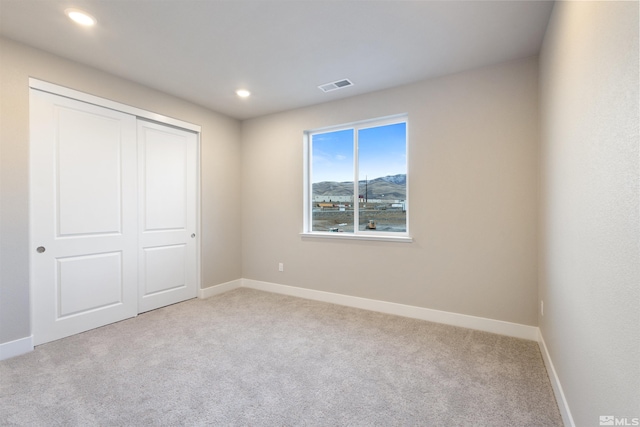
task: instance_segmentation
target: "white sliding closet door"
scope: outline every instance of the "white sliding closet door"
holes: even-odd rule
[[[134,316],[137,312],[137,261],[138,241],[136,137],[136,118],[130,115],[63,97],[34,90],[30,94],[31,152],[30,157],[31,273],[34,344],[40,344]]]
[[[140,120],[138,124],[138,161],[139,185],[139,292],[138,311],[142,312],[196,297],[197,287],[197,255],[196,246],[198,160],[197,135],[191,132],[167,126]]]

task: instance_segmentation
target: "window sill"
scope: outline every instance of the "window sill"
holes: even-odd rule
[[[374,241],[398,242],[409,243],[413,242],[413,238],[409,236],[375,235],[356,234],[348,233],[320,232],[304,232],[300,234],[303,239],[309,238],[316,239],[338,239],[351,240]]]

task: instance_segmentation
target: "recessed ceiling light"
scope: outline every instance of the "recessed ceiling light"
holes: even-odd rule
[[[77,9],[70,8],[65,10],[65,14],[72,20],[77,23],[84,26],[92,26],[96,24],[96,19],[92,16],[87,13]]]
[[[243,89],[239,89],[241,90],[237,90],[236,93],[239,97],[245,98],[250,96],[251,93],[247,90]]]

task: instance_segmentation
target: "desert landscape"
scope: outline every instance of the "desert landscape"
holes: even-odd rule
[[[356,203],[353,196],[354,188],[353,182],[341,182],[327,181],[313,184],[312,227],[312,231],[343,232],[354,232],[354,209],[356,205],[359,210],[359,221],[358,230],[363,231],[406,232],[406,174],[399,174],[359,182],[359,193]],[[375,228],[367,228],[371,221],[375,224]]]
[[[381,210],[373,208],[374,209],[361,209],[359,213],[359,230],[363,231],[368,230],[366,227],[370,220],[373,220],[376,226],[375,230],[369,231],[406,232],[406,212],[399,209],[393,209]],[[313,210],[313,231],[354,232],[354,227],[353,223],[354,219],[353,208],[347,208],[343,211],[339,211],[339,207],[334,209]]]

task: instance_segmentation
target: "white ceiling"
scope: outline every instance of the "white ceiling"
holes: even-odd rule
[[[536,54],[540,48],[553,4],[548,1],[407,1],[261,0],[0,0],[0,35],[106,71],[180,97],[235,118],[244,119],[351,96]],[[82,28],[71,22],[62,12],[69,7],[81,8],[95,16],[99,22],[92,28]],[[316,86],[345,78],[351,79],[354,86],[325,94]],[[239,100],[234,91],[241,87],[250,89],[252,97]]]

